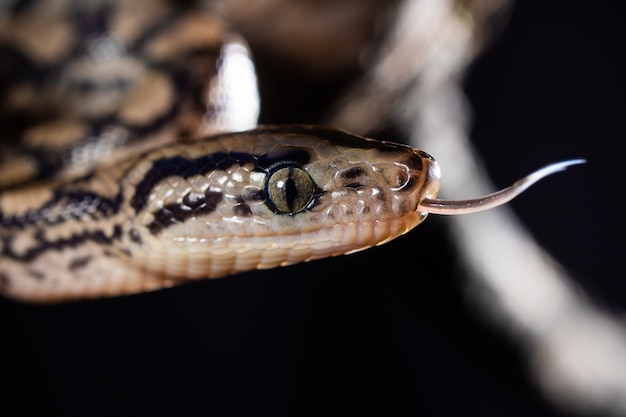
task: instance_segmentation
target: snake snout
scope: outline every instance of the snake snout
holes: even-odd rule
[[[419,199],[420,201],[426,198],[430,199],[435,198],[439,190],[440,180],[441,174],[439,165],[435,159],[429,154],[419,150],[415,150],[414,153],[415,157],[419,158],[421,162],[421,166],[419,173],[422,179],[421,187],[419,193]]]

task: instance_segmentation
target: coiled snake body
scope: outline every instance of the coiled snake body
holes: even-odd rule
[[[235,67],[239,78],[233,85],[227,65],[230,56],[247,57],[243,43],[207,11],[170,8],[160,1],[147,11],[134,3],[96,2],[70,6],[62,2],[18,2],[10,9],[0,35],[2,60],[6,63],[1,94],[6,137],[20,140],[4,143],[0,183],[6,189],[0,192],[0,292],[27,301],[52,301],[123,294],[160,288],[188,280],[218,277],[258,268],[267,268],[356,251],[388,241],[418,225],[429,211],[452,214],[486,208],[505,202],[536,180],[571,163],[556,165],[498,194],[474,201],[452,202],[435,200],[439,185],[439,169],[432,156],[407,146],[361,138],[338,130],[309,126],[262,127],[240,133],[208,134],[250,127],[256,122],[255,90],[244,91],[244,112],[232,106],[231,90],[254,83],[240,75],[247,63]]]

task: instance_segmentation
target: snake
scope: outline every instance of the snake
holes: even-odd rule
[[[0,35],[0,59],[4,62],[1,87],[3,138],[0,171],[0,294],[20,301],[45,303],[123,295],[169,287],[185,282],[286,265],[355,252],[388,242],[418,226],[430,214],[463,214],[488,209],[506,203],[543,177],[584,161],[572,160],[550,165],[493,194],[467,200],[439,200],[440,169],[435,159],[425,152],[403,144],[366,138],[336,128],[308,125],[256,125],[258,110],[253,68],[245,41],[209,10],[173,5],[164,1],[132,2],[43,2],[23,0],[5,7]]]

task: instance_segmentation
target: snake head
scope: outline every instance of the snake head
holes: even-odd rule
[[[198,141],[164,148],[145,155],[126,175],[121,188],[129,196],[128,217],[118,243],[136,266],[171,283],[196,278],[214,278],[260,268],[267,268],[359,251],[389,241],[419,225],[429,213],[454,214],[476,211],[502,204],[539,179],[576,162],[561,163],[539,171],[500,192],[473,200],[453,201],[436,199],[439,183],[439,166],[429,154],[404,145],[367,139],[338,130],[308,126],[271,126],[240,133],[227,134]]]
[[[304,126],[269,126],[247,132],[223,135],[194,143],[165,148],[147,156],[129,173],[126,188],[131,195],[132,234],[142,240],[126,241],[128,251],[150,269],[168,271],[174,277],[216,277],[258,268],[266,268],[357,251],[391,240],[418,225],[428,214],[417,209],[421,200],[435,198],[439,182],[439,168],[432,156],[408,146],[359,137],[334,129]]]
[[[128,293],[156,289],[193,279],[213,278],[261,268],[267,268],[353,252],[386,242],[410,230],[422,222],[428,213],[445,214],[471,213],[504,204],[541,178],[584,161],[572,160],[550,165],[493,194],[468,200],[441,200],[436,198],[439,185],[439,168],[432,156],[408,146],[358,137],[338,130],[304,126],[261,127],[249,132],[227,134],[161,148],[116,165],[99,168],[89,175],[72,181],[44,184],[29,189],[9,190],[0,195],[0,292],[29,300],[48,301]]]

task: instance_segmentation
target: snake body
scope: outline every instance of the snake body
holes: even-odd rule
[[[231,32],[224,22],[202,7],[182,6],[161,0],[72,2],[53,0],[49,1],[18,1],[6,10],[0,9],[0,95],[2,130],[0,141],[0,187],[41,179],[74,177],[84,174],[100,163],[108,163],[186,138],[198,138],[217,132],[248,129],[255,126],[258,109],[253,106],[257,93],[254,79],[245,83],[246,77],[255,77],[249,63],[233,67],[232,62],[246,58],[248,53],[242,39]],[[242,96],[233,96],[233,91],[244,91]],[[244,100],[250,105],[233,107]],[[232,86],[234,76],[238,78],[236,88]]]
[[[123,171],[136,161],[137,155],[184,140],[199,139],[216,132],[246,129],[256,125],[258,101],[254,75],[245,43],[200,2],[184,4],[160,0],[71,2],[62,0],[36,1],[18,0],[0,5],[0,127],[0,286],[3,293],[26,300],[54,300],[98,295],[98,289],[110,294],[139,289],[146,274],[116,254],[127,253],[127,248],[113,249],[112,242],[119,240],[129,189],[124,190]],[[69,285],[70,277],[81,277],[79,286],[94,288],[83,293]],[[109,286],[99,283],[105,270],[111,272],[115,285]],[[145,239],[133,231],[135,240]]]
[[[458,201],[436,200],[440,170],[431,155],[408,146],[363,138],[335,129],[301,125],[256,127],[258,100],[253,68],[244,42],[206,9],[192,2],[180,5],[163,0],[74,2],[18,0],[0,9],[0,39],[2,124],[0,170],[0,293],[23,301],[47,302],[118,295],[157,289],[190,280],[217,277],[358,251],[390,240],[416,227],[429,213],[454,214],[473,212],[505,203],[540,178],[580,161],[552,165],[499,192],[479,199]]]
[[[438,188],[438,166],[430,156],[407,146],[364,139],[336,130],[302,126],[261,128],[248,132],[216,136],[193,142],[164,147],[123,163],[104,167],[78,179],[53,185],[48,183],[4,192],[0,197],[0,280],[2,292],[13,297],[34,301],[50,301],[121,294],[154,289],[193,279],[218,277],[258,268],[266,268],[360,250],[390,240],[418,225],[427,214],[416,210],[420,200],[435,196]]]

